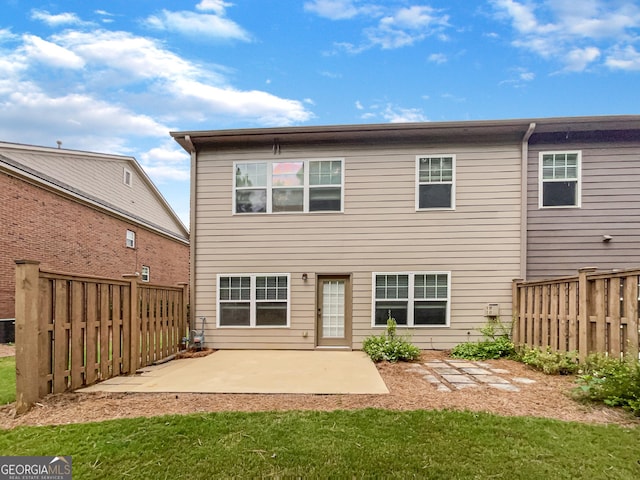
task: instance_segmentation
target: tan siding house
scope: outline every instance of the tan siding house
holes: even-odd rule
[[[420,124],[273,129],[208,132],[180,132],[171,134],[192,154],[192,291],[195,316],[206,316],[208,345],[214,348],[312,349],[317,348],[360,348],[365,336],[382,333],[389,313],[420,348],[444,349],[477,335],[477,328],[484,325],[486,304],[498,304],[502,316],[510,318],[511,280],[521,274],[521,190],[522,140],[529,123],[510,124]]]
[[[634,257],[630,242],[602,246],[602,235],[635,235],[638,205],[626,209],[625,200],[637,200],[638,189],[634,187],[638,157],[637,117],[588,117],[464,122],[303,127],[171,133],[192,157],[191,251],[192,311],[199,317],[206,317],[207,341],[212,348],[314,349],[319,348],[360,348],[365,337],[383,332],[389,314],[398,322],[400,331],[423,349],[445,349],[478,336],[478,328],[487,323],[489,304],[506,321],[511,318],[511,283],[514,278],[561,274],[590,262],[590,256],[608,252],[606,265],[616,266],[612,252],[619,251],[620,266]],[[545,202],[561,202],[575,190],[572,180],[576,158],[582,160],[581,205],[571,208],[541,205]],[[541,164],[550,177],[541,181],[538,172]],[[537,191],[546,191],[543,203]]]

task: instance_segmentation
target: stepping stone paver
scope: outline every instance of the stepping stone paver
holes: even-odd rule
[[[470,367],[469,368],[465,367],[460,369],[465,373],[472,375],[491,375],[489,374],[492,373],[487,370],[482,368]]]
[[[518,377],[510,379],[514,382],[522,384],[531,384],[536,383],[536,381],[532,379],[521,377]]]
[[[437,386],[437,391],[444,392],[451,392],[451,389],[447,386],[442,383],[439,383]]]
[[[441,382],[433,375],[428,374],[423,376],[423,379],[432,384],[441,384]]]
[[[461,384],[456,384],[455,387],[456,389],[461,390],[471,388],[477,388],[480,386],[476,383],[459,383]]]
[[[447,375],[445,374],[452,375],[459,375],[460,371],[457,369],[450,367],[433,367],[433,370],[437,373],[441,375]]]
[[[483,383],[492,384],[509,384],[509,381],[497,376],[493,375],[478,375],[477,377],[473,377],[475,378],[479,381]]]
[[[507,391],[515,392],[519,392],[520,390],[517,386],[507,383],[508,384],[499,383],[501,384],[491,383],[493,384],[489,384],[489,386],[500,390]]]
[[[461,374],[453,375],[446,374],[441,376],[448,382],[454,385],[458,384],[462,384],[475,383],[475,381],[470,377],[466,375]]]
[[[494,368],[490,369],[493,373],[502,374],[508,374],[509,372],[509,370],[497,368]]]

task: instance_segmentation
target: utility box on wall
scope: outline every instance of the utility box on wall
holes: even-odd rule
[[[485,310],[485,317],[490,317],[492,318],[499,317],[500,311],[499,304],[495,303],[491,303],[486,305]]]

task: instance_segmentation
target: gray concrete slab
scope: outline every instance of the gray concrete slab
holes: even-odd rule
[[[77,391],[82,392],[106,391],[111,392],[222,393],[259,393],[276,394],[281,393],[304,394],[388,394],[389,392],[376,367],[365,353],[360,351],[323,351],[221,350],[205,357],[176,360],[157,366],[145,368],[139,376],[117,377]]]

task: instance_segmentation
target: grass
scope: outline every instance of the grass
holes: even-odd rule
[[[2,357],[0,360],[0,405],[3,405],[14,402],[16,398],[16,380],[15,357]]]
[[[256,413],[221,413],[120,420],[97,423],[47,427],[25,427],[0,432],[0,455],[73,455],[73,478],[93,479],[204,478],[330,478],[424,478],[471,479],[498,478],[521,479],[542,478],[565,479],[640,479],[640,429],[591,425],[530,418],[511,418],[479,413],[444,411],[418,411],[402,412],[368,409],[360,411]]]

